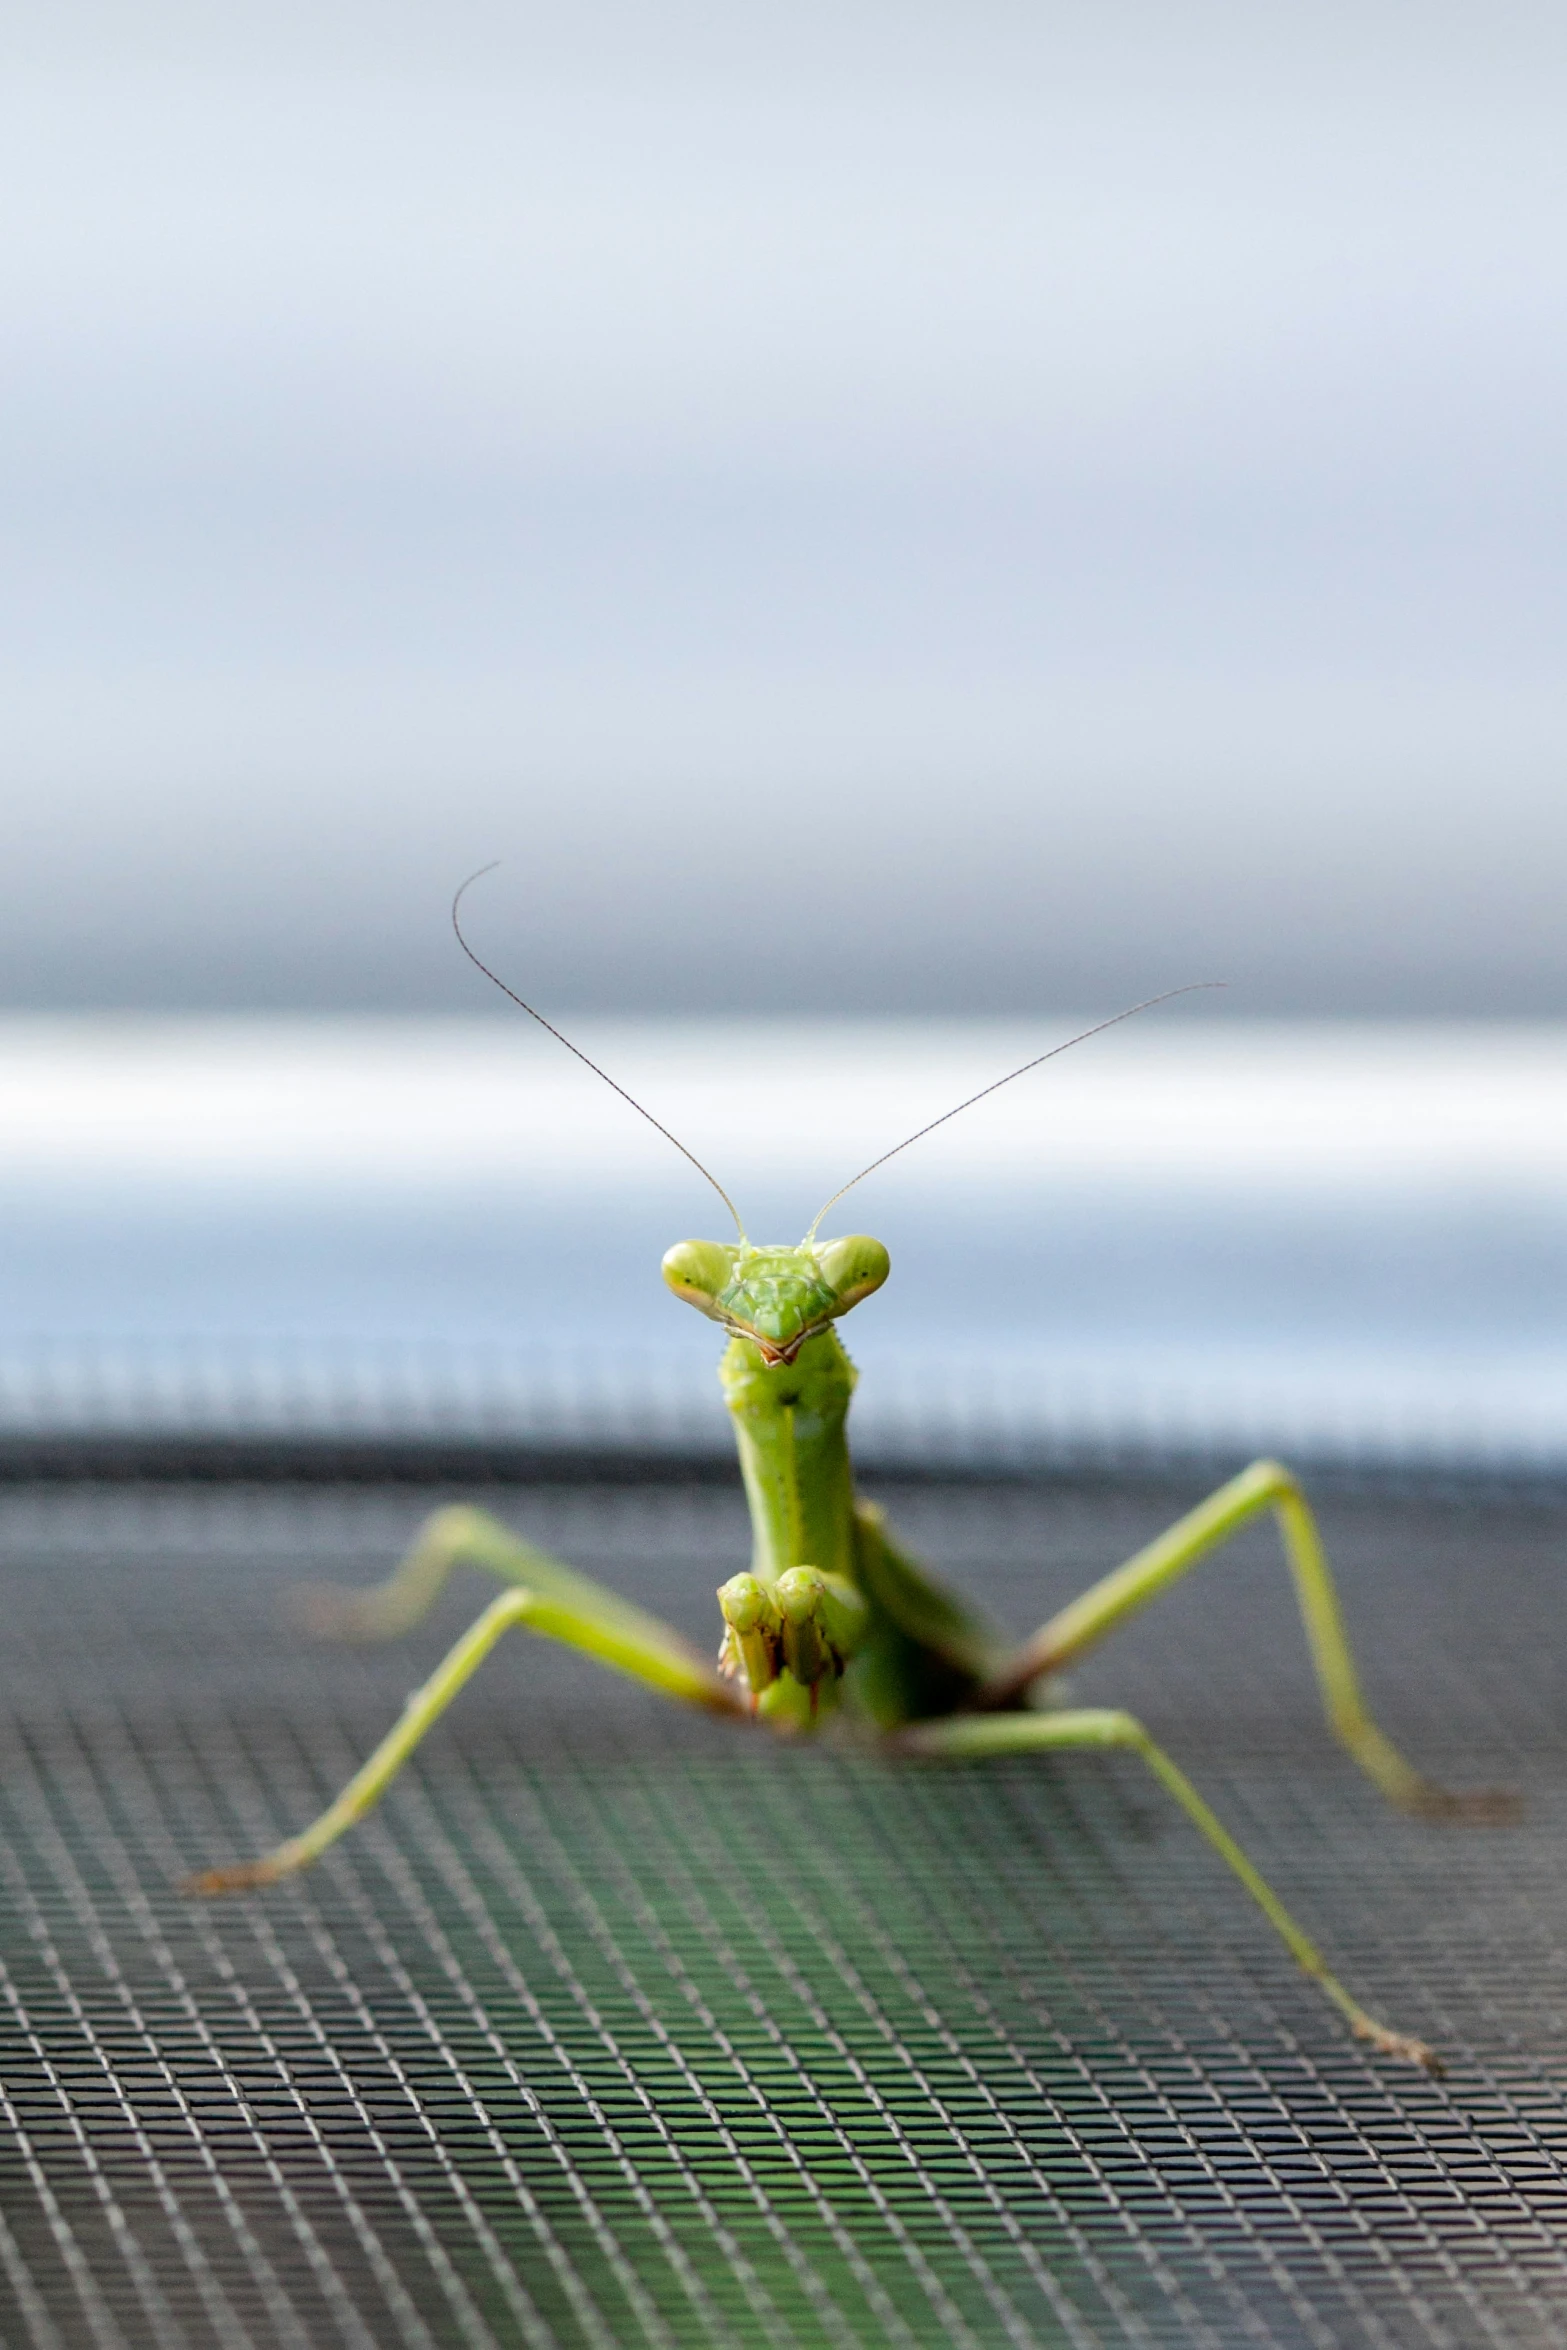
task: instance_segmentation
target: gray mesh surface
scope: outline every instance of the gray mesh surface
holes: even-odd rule
[[[1392,1732],[1453,1781],[1518,1783],[1530,1807],[1517,1830],[1450,1832],[1391,1817],[1321,1734],[1283,1576],[1263,1535],[1238,1543],[1081,1670],[1076,1695],[1131,1704],[1171,1746],[1370,2005],[1447,2054],[1445,2083],[1368,2060],[1134,1763],[1087,1756],[933,1768],[771,1743],[681,1714],[539,1642],[502,1648],[376,1814],[305,1880],[227,1905],[191,1906],[172,1889],[183,1868],[254,1851],[305,1819],[340,1782],[487,1590],[468,1580],[415,1637],[388,1651],[319,1649],[290,1631],[279,1597],[300,1576],[379,1576],[432,1497],[407,1491],[52,1487],[0,1493],[5,1619],[0,2337],[8,2345],[749,2345],[1557,2344],[1567,2337],[1567,1760],[1558,1622],[1567,1518],[1559,1508],[1338,1498],[1324,1515],[1371,1690]],[[1185,1506],[1187,1490],[931,1489],[885,1494],[906,1533],[1020,1630]],[[495,1491],[501,1512],[703,1638],[714,1630],[713,1586],[745,1552],[739,1500],[724,1491]]]

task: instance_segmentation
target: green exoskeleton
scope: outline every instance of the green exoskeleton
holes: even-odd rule
[[[778,1731],[803,1734],[837,1722],[911,1757],[968,1757],[1090,1747],[1134,1752],[1224,1861],[1355,2033],[1383,2053],[1440,2070],[1427,2046],[1372,2019],[1353,1997],[1185,1775],[1129,1713],[1051,1704],[1052,1679],[1259,1513],[1276,1518],[1330,1728],[1377,1787],[1397,1805],[1430,1818],[1492,1820],[1512,1815],[1509,1797],[1449,1794],[1419,1775],[1376,1726],[1363,1701],[1334,1586],[1311,1512],[1293,1475],[1271,1460],[1250,1466],[1019,1644],[1004,1637],[900,1547],[879,1510],[856,1495],[845,1428],[856,1376],[835,1325],[888,1279],[888,1251],[870,1236],[816,1237],[836,1194],[797,1246],[753,1246],[723,1186],[650,1113],[624,1095],[713,1184],[736,1222],[735,1241],[682,1241],[663,1260],[669,1288],[728,1333],[719,1375],[734,1425],[753,1532],[752,1563],[718,1590],[722,1635],[714,1662],[670,1628],[536,1548],[475,1507],[440,1509],[387,1582],[363,1592],[323,1591],[311,1596],[318,1629],[360,1639],[390,1637],[415,1624],[459,1564],[491,1572],[506,1586],[447,1655],[356,1775],[316,1822],[257,1861],[197,1874],[187,1888],[206,1895],[265,1884],[306,1866],[376,1802],[419,1741],[505,1633],[516,1626],[560,1640],[680,1701]],[[515,995],[513,999],[585,1061],[578,1048]]]

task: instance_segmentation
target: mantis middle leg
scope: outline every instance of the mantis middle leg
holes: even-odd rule
[[[457,1560],[482,1552],[476,1563],[492,1564],[519,1586],[498,1596],[409,1699],[400,1718],[333,1802],[306,1829],[255,1861],[203,1871],[186,1880],[183,1891],[207,1896],[267,1884],[307,1866],[374,1805],[409,1755],[507,1631],[518,1626],[555,1638],[673,1698],[742,1718],[747,1710],[716,1670],[674,1630],[514,1538],[476,1510],[439,1512],[401,1569],[367,1598],[386,1602],[392,1625],[373,1620],[371,1630],[398,1629],[413,1598],[407,1621],[416,1619]],[[504,1544],[523,1554],[523,1565],[506,1554]]]
[[[1121,1621],[1141,1609],[1263,1510],[1274,1512],[1293,1579],[1326,1716],[1335,1735],[1380,1791],[1403,1809],[1425,1817],[1499,1823],[1517,1817],[1518,1799],[1502,1791],[1451,1794],[1416,1771],[1374,1722],[1364,1701],[1335,1586],[1312,1513],[1294,1476],[1277,1461],[1255,1462],[1048,1621],[984,1686],[972,1703],[981,1711],[1014,1702],[1031,1682],[1078,1659]]]
[[[1235,1874],[1307,1975],[1313,1978],[1346,2019],[1355,2035],[1383,2053],[1411,2061],[1440,2076],[1441,2062],[1425,2043],[1380,2024],[1359,2005],[1331,1972],[1324,1958],[1197,1790],[1134,1717],[1116,1709],[1077,1709],[1050,1714],[961,1715],[917,1726],[896,1735],[898,1748],[934,1757],[974,1757],[1065,1748],[1121,1748],[1137,1754]]]
[[[294,1593],[295,1609],[309,1629],[325,1637],[366,1641],[392,1639],[412,1629],[428,1613],[455,1568],[466,1564],[535,1593],[586,1609],[602,1624],[613,1619],[626,1631],[655,1642],[679,1640],[659,1620],[526,1541],[487,1512],[458,1503],[436,1510],[426,1521],[402,1560],[384,1581],[365,1588],[312,1584]]]

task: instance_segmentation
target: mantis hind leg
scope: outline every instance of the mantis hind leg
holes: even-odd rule
[[[1314,1518],[1296,1479],[1276,1461],[1256,1462],[1052,1618],[986,1683],[973,1703],[982,1710],[1013,1703],[1032,1682],[1077,1660],[1120,1622],[1141,1609],[1255,1516],[1270,1510],[1276,1518],[1293,1579],[1326,1717],[1339,1741],[1383,1794],[1406,1811],[1429,1818],[1499,1824],[1518,1817],[1518,1798],[1501,1790],[1453,1794],[1418,1773],[1384,1734],[1365,1705],[1336,1590]]]
[[[932,1756],[962,1758],[1066,1748],[1120,1748],[1136,1753],[1236,1876],[1303,1969],[1346,2019],[1354,2035],[1384,2054],[1410,2061],[1439,2076],[1442,2064],[1425,2043],[1380,2024],[1359,2005],[1329,1969],[1322,1955],[1192,1784],[1132,1715],[1116,1710],[1084,1709],[1048,1714],[1022,1713],[956,1716],[901,1732],[894,1743],[902,1750]]]
[[[745,1708],[712,1666],[676,1632],[564,1567],[557,1567],[554,1591],[520,1587],[498,1595],[407,1702],[402,1715],[338,1796],[309,1827],[255,1861],[203,1871],[184,1881],[184,1892],[207,1896],[267,1884],[307,1866],[373,1806],[420,1741],[507,1631],[518,1626],[552,1637],[625,1673],[665,1695],[729,1715],[743,1714]]]

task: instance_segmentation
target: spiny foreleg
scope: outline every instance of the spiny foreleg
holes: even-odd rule
[[[733,1576],[717,1593],[726,1628],[719,1654],[719,1671],[746,1689],[751,1707],[779,1728],[806,1726],[817,1718],[824,1692],[832,1695],[866,1630],[870,1614],[865,1599],[846,1577],[825,1574],[812,1566],[797,1566],[770,1582],[748,1572]]]

